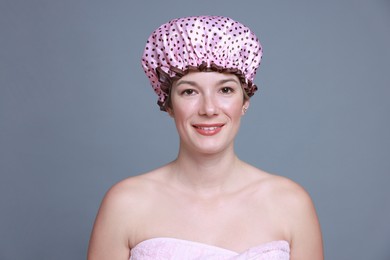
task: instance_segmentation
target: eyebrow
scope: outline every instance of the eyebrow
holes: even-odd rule
[[[229,82],[233,82],[238,84],[239,86],[240,84],[237,80],[233,78],[229,78],[229,79],[220,80],[218,83],[221,85],[226,83]]]
[[[193,81],[181,80],[179,80],[175,85],[176,87],[182,84],[187,84],[193,86],[197,86],[197,83]]]
[[[180,80],[174,85],[177,86],[178,86],[182,84],[187,84],[192,86],[196,86],[198,85],[197,83],[193,81],[184,80]],[[235,79],[233,78],[227,78],[229,79],[224,79],[217,82],[217,85],[222,85],[228,82],[233,82],[239,85],[241,84]]]

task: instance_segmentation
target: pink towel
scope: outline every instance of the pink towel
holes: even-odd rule
[[[250,248],[242,253],[238,253],[233,251],[215,246],[205,244],[186,240],[171,238],[153,238],[141,242],[132,249],[130,260],[212,260],[228,260],[245,260],[249,259],[266,260],[288,260],[290,255],[289,242],[282,240],[269,242],[261,245]]]

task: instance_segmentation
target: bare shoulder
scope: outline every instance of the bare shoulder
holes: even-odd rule
[[[306,190],[302,186],[295,182],[285,177],[280,176],[272,174],[269,174],[265,182],[267,189],[271,196],[275,201],[284,205],[290,209],[299,209],[303,207],[312,206],[312,201],[310,196]]]
[[[263,199],[266,198],[271,203],[275,205],[283,205],[285,209],[286,207],[291,210],[295,209],[299,209],[302,207],[309,206],[313,205],[311,199],[307,191],[300,185],[288,178],[274,174],[269,173],[262,170],[249,165],[247,169],[252,173],[252,179],[253,187],[258,191],[256,194]]]
[[[102,202],[102,206],[106,206],[112,209],[118,208],[123,214],[126,209],[130,211],[134,214],[134,209],[140,210],[151,197],[155,196],[159,189],[163,184],[161,178],[159,178],[160,173],[164,173],[164,168],[160,168],[150,172],[127,178],[113,185],[107,192]]]
[[[262,195],[267,197],[268,205],[272,206],[273,214],[286,229],[286,233],[291,247],[291,259],[323,259],[322,237],[319,223],[315,207],[311,198],[307,191],[300,185],[288,178],[267,173],[263,173],[263,179],[260,183],[262,191]]]
[[[142,218],[142,213],[148,205],[154,199],[150,199],[155,193],[155,187],[159,186],[156,171],[133,177],[128,178],[117,183],[108,190],[103,199],[96,218],[91,236],[88,252],[88,259],[128,259],[129,255],[129,245],[134,237],[137,226]]]
[[[141,195],[147,192],[152,187],[153,183],[153,179],[149,178],[150,173],[146,173],[135,176],[130,177],[120,181],[112,186],[107,192],[104,198],[103,202],[107,201],[107,202],[115,205],[119,203],[119,204],[126,203],[133,203],[139,200]]]

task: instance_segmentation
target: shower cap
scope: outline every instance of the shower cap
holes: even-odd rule
[[[193,16],[174,19],[162,25],[151,34],[147,41],[142,58],[142,66],[155,92],[158,96],[158,104],[161,110],[166,111],[167,102],[172,82],[192,71],[214,71],[224,73],[232,73],[238,76],[243,87],[248,96],[251,97],[257,89],[253,82],[257,69],[260,65],[262,54],[262,47],[256,35],[247,27],[231,18],[219,16]]]

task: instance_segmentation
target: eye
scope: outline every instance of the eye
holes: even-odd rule
[[[222,87],[220,90],[221,93],[225,94],[229,94],[234,92],[234,89],[230,87]]]
[[[186,96],[190,96],[195,94],[195,90],[191,89],[186,89],[182,91],[181,94]]]

